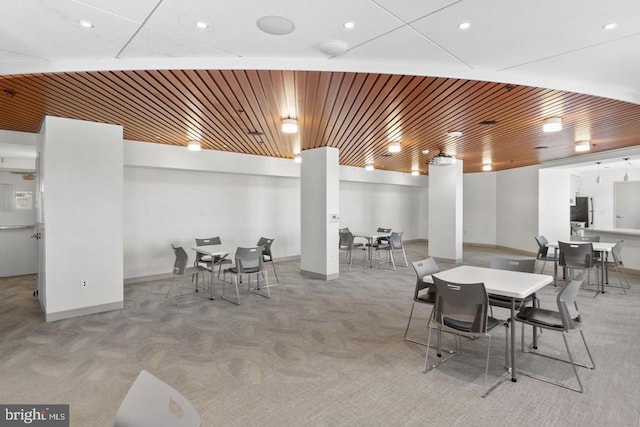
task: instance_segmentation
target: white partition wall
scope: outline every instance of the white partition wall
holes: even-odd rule
[[[42,303],[46,321],[50,321],[116,309],[123,307],[123,150],[122,127],[118,126],[46,116],[38,142],[38,150],[40,154],[42,202],[41,218],[44,225],[44,261],[39,272]]]
[[[570,229],[569,225],[570,219],[570,179],[568,170],[554,169],[539,169],[539,229],[538,234],[543,235],[550,241],[566,240],[570,240]]]
[[[339,278],[339,252],[338,248],[339,240],[339,156],[338,149],[329,147],[302,151],[301,181],[301,253],[300,268],[302,273],[318,278],[329,280]]]
[[[429,230],[429,256],[458,262],[462,260],[463,254],[462,244],[463,240],[463,161],[458,161],[452,165],[430,166],[429,171],[429,200],[428,204]]]

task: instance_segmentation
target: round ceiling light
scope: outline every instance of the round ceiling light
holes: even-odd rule
[[[460,137],[464,134],[460,131],[449,131],[451,132],[447,132],[447,136],[452,137]]]
[[[617,27],[617,23],[609,23],[603,26],[604,31],[605,30],[612,30],[616,28]]]
[[[344,23],[344,28],[347,29],[351,30],[352,29],[355,27],[355,23],[353,21],[349,21]]]
[[[458,27],[459,29],[464,30],[469,29],[471,24],[468,22],[463,22],[458,25]]]
[[[199,151],[201,150],[201,146],[200,141],[196,140],[191,140],[189,141],[188,142],[187,149],[191,151]]]
[[[543,131],[546,132],[556,132],[562,130],[562,119],[559,117],[552,117],[544,120],[543,127]]]
[[[319,50],[326,55],[331,57],[340,56],[344,54],[348,49],[348,45],[346,42],[339,40],[328,40],[320,43],[319,46]]]
[[[401,151],[401,147],[400,142],[396,141],[392,142],[391,141],[388,145],[388,152],[393,153],[397,153]]]
[[[269,15],[271,16],[264,16],[258,19],[256,22],[257,27],[262,31],[268,34],[275,35],[284,35],[292,33],[295,29],[295,24],[288,19],[281,16]]]
[[[196,27],[202,30],[204,30],[208,29],[209,26],[208,23],[207,23],[203,21],[197,21],[195,25],[196,25]]]
[[[94,26],[90,21],[86,20],[79,20],[78,22],[80,26],[84,27],[85,28],[93,28]]]

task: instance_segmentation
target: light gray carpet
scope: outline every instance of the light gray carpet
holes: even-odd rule
[[[432,372],[423,375],[424,347],[402,340],[416,279],[411,267],[399,267],[397,271],[378,269],[349,270],[344,264],[338,281],[324,282],[301,277],[297,260],[276,264],[282,285],[272,288],[272,299],[241,292],[241,307],[222,300],[201,299],[180,308],[164,300],[169,280],[126,285],[124,310],[45,324],[33,298],[31,277],[0,278],[0,326],[0,403],[69,403],[72,426],[109,426],[124,395],[141,369],[145,368],[183,393],[197,407],[205,426],[424,426],[505,426],[640,425],[640,342],[640,279],[632,276],[632,289],[627,296],[606,293],[595,298],[584,289],[579,296],[587,338],[598,369],[580,371],[586,393],[580,394],[522,376],[517,383],[504,382],[485,399],[481,398],[487,340],[463,341],[463,353]],[[575,381],[569,366],[525,354],[518,359],[525,369],[570,382]],[[493,333],[490,382],[503,373],[504,330]],[[491,255],[508,251],[465,247],[465,263],[487,266]],[[560,354],[563,349],[560,335],[544,332],[539,348]],[[430,308],[420,306],[410,334],[426,339],[425,321]],[[425,244],[407,244],[409,260],[427,257]],[[544,306],[553,307],[556,289],[548,286],[540,294]],[[576,334],[571,341],[580,360],[586,360]]]

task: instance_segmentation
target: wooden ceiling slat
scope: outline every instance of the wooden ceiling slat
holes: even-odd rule
[[[114,71],[0,76],[0,87],[16,91],[15,97],[0,93],[0,128],[35,133],[45,114],[123,125],[125,138],[183,146],[188,138],[200,135],[204,148],[289,158],[299,150],[328,146],[339,148],[341,165],[361,166],[372,159],[378,168],[408,172],[419,162],[420,171],[427,171],[426,160],[441,150],[454,152],[464,163],[465,172],[479,172],[483,160],[490,159],[496,170],[535,164],[545,161],[574,155],[574,141],[584,135],[592,141],[594,152],[639,145],[640,123],[640,105],[581,94],[525,86],[442,78],[355,73],[308,71],[194,70],[164,70],[160,71]],[[562,116],[564,125],[562,132],[547,134],[541,131],[542,120],[553,115]],[[300,132],[293,135],[280,132],[281,121],[287,117],[299,119]],[[387,152],[388,141],[396,136],[401,136],[402,152],[390,156]],[[460,130],[465,134],[457,139],[447,137],[445,131]],[[481,126],[478,122],[489,119],[498,120],[496,126]],[[265,134],[259,139],[246,133],[257,129]],[[424,149],[432,150],[427,157],[419,152]],[[549,146],[544,150],[534,150],[539,145]]]

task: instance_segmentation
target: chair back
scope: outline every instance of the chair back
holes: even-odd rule
[[[143,369],[130,388],[123,400],[117,412],[114,423],[114,427],[145,426],[170,427],[196,427],[201,426],[201,420],[197,411],[185,397],[170,386]]]
[[[443,280],[434,275],[433,277],[437,295],[437,301],[434,309],[435,313],[434,319],[442,325],[459,330],[472,333],[486,333],[488,322],[488,309],[489,305],[488,298],[485,287],[483,283],[456,283]]]
[[[188,256],[183,247],[179,246],[175,246],[172,244],[175,256],[175,261],[173,271],[173,275],[184,275],[185,271],[187,267],[188,260]]]
[[[559,292],[556,299],[558,310],[563,324],[566,330],[575,329],[578,327],[581,322],[580,314],[575,300],[583,281],[581,276],[578,280],[573,280],[562,288]]]
[[[388,238],[391,249],[401,249],[403,248],[402,243],[402,236],[404,232],[392,232]]]
[[[490,268],[505,270],[522,272],[533,273],[535,272],[536,259],[514,259],[498,257],[492,257],[490,264]]]
[[[572,235],[570,239],[572,241],[592,242],[600,242],[600,236],[586,236]]]
[[[263,253],[264,261],[272,261],[271,246],[274,240],[269,238],[261,237],[257,243],[257,246],[262,246],[263,248]]]
[[[197,246],[213,245],[221,245],[221,240],[219,236],[215,236],[217,237],[205,238],[195,238],[195,241]],[[196,252],[196,264],[199,263],[206,254],[200,253],[201,252]]]
[[[427,288],[430,288],[428,292],[435,292],[435,287],[431,284],[424,281],[424,277],[432,275],[440,271],[439,267],[434,259],[430,257],[422,260],[411,262],[417,277],[416,281],[416,285],[414,295],[414,300],[418,300],[419,294],[420,291]]]
[[[547,246],[548,241],[545,237],[545,236],[540,235],[542,236],[535,237],[535,239],[538,245],[538,251],[536,257],[538,259],[543,259],[547,257],[549,248]]]
[[[583,269],[593,267],[593,245],[591,242],[587,243],[578,243],[564,242],[560,241],[559,244],[560,253],[559,260],[559,265],[565,267]]]
[[[243,274],[255,273],[263,269],[263,246],[257,246],[255,247],[238,247],[235,254],[235,262],[238,273]]]
[[[614,245],[611,251],[613,258],[614,261],[617,266],[622,266],[623,264],[621,254],[623,247],[624,241],[620,241]]]
[[[340,229],[339,232],[340,239],[339,240],[339,247],[342,249],[349,249],[352,247],[353,241],[353,235],[349,230],[348,228],[344,229]]]

